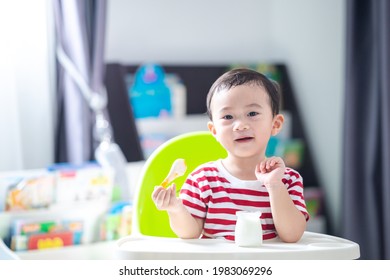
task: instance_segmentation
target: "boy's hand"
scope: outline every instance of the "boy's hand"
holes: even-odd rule
[[[152,194],[152,199],[154,202],[158,210],[165,210],[170,212],[174,212],[179,211],[182,204],[180,199],[176,197],[176,188],[175,184],[173,184],[167,188],[165,188],[161,186],[156,186]]]
[[[285,172],[285,164],[282,158],[278,157],[273,157],[265,159],[256,166],[255,174],[258,180],[262,182],[267,188],[270,186],[276,185],[280,185]]]

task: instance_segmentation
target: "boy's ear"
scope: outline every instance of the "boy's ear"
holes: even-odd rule
[[[281,114],[279,114],[274,117],[272,130],[271,132],[272,136],[274,136],[278,134],[281,130],[283,126],[284,122],[284,116]]]
[[[215,127],[212,121],[209,121],[207,125],[207,126],[209,130],[215,138],[216,135],[216,132]]]

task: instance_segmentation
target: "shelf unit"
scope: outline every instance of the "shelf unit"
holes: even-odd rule
[[[40,220],[44,219],[51,220],[63,219],[76,220],[82,220],[84,223],[84,244],[64,247],[41,250],[19,251],[15,254],[22,259],[112,259],[115,249],[115,241],[100,241],[99,232],[99,228],[101,220],[111,206],[111,202],[106,200],[94,200],[62,205],[54,205],[50,208],[12,212],[0,211],[0,239],[4,239],[8,245],[10,240],[8,238],[12,222],[16,219],[25,219]],[[144,164],[143,161],[128,163],[126,170],[129,181],[130,194],[134,196],[135,187],[140,171]],[[45,169],[39,169],[35,170],[25,170],[10,172],[1,172],[0,177],[4,178],[16,176],[32,176],[45,173]]]

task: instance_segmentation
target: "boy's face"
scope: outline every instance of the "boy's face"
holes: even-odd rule
[[[212,121],[208,124],[209,129],[216,138],[224,147],[228,152],[230,156],[241,158],[248,157],[255,157],[264,158],[267,144],[271,135],[276,135],[280,130],[284,120],[282,115],[278,115],[273,117],[269,98],[264,88],[254,85],[242,85],[215,93],[211,102]]]

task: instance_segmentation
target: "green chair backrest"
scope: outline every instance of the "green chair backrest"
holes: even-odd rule
[[[225,158],[227,154],[223,147],[217,142],[210,132],[203,131],[187,133],[177,136],[169,140],[157,148],[146,161],[138,181],[137,192],[135,197],[133,221],[133,231],[137,231],[143,235],[166,237],[176,237],[169,224],[169,220],[166,211],[159,211],[155,206],[151,198],[151,195],[155,186],[160,185],[168,173],[172,164],[176,159],[181,158],[185,159],[187,170],[185,174],[174,181],[177,187],[177,193],[184,183],[188,174],[201,164],[221,158]]]

